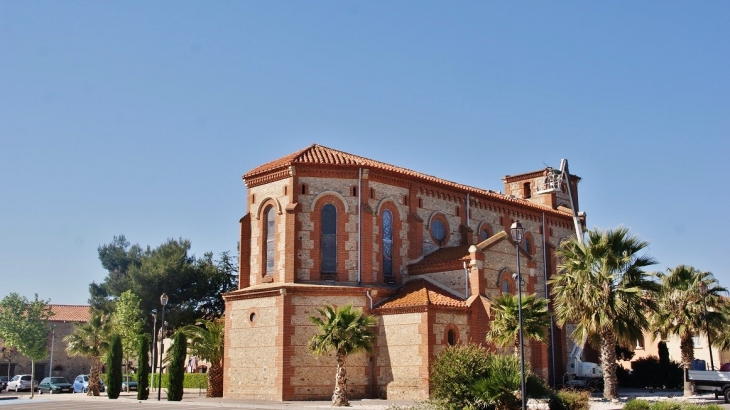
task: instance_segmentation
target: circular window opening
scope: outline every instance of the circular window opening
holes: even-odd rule
[[[254,322],[256,319],[256,313],[251,312],[249,318],[250,322]]]
[[[439,220],[437,219],[433,221],[432,226],[432,234],[434,238],[438,241],[443,241],[443,240],[445,236],[445,231],[443,223]]]

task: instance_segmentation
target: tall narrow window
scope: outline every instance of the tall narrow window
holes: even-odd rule
[[[480,233],[480,240],[483,241],[489,238],[490,237],[490,233],[489,232],[486,228],[482,228],[481,232]]]
[[[266,238],[265,250],[266,260],[266,274],[272,274],[274,270],[275,240],[275,214],[274,207],[270,206],[266,212],[265,220]]]
[[[456,337],[455,333],[453,329],[449,329],[447,333],[447,342],[450,346],[454,346],[456,343]]]
[[[337,270],[337,212],[336,207],[332,204],[327,204],[322,208],[321,215],[321,273],[335,274]]]
[[[384,277],[392,277],[393,273],[393,247],[392,224],[392,213],[388,210],[384,210],[382,218],[382,227],[383,271]]]
[[[509,288],[509,282],[506,280],[505,279],[502,283],[502,294],[508,294],[510,293]]]

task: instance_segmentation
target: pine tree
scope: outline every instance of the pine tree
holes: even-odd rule
[[[150,373],[149,356],[148,348],[150,344],[149,337],[145,332],[138,337],[138,367],[136,375],[138,384],[137,393],[137,400],[147,400],[149,395],[149,375]]]
[[[122,367],[123,353],[121,336],[117,334],[113,334],[111,338],[111,347],[107,356],[107,363],[109,370],[108,379],[107,394],[109,399],[117,399],[120,395],[122,380]]]
[[[185,360],[187,353],[187,339],[183,331],[177,331],[173,337],[173,345],[169,355],[169,359],[168,372],[169,376],[168,401],[181,401],[183,396],[184,375],[185,367]]]

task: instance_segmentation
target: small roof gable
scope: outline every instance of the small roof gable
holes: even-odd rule
[[[513,248],[515,246],[515,242],[514,242],[509,234],[505,231],[502,231],[477,244],[476,247],[478,251],[483,251],[490,248],[494,246],[498,243],[504,240],[508,241]],[[530,259],[534,259],[522,246],[519,247],[520,253]]]
[[[413,264],[408,267],[408,273],[413,275],[417,274],[435,272],[443,269],[450,270],[457,269],[461,267],[458,262],[465,261],[470,262],[469,245],[462,245],[458,246],[441,248],[427,255],[421,260]]]
[[[88,322],[91,316],[90,311],[90,305],[58,305],[52,304],[50,307],[53,314],[49,319],[49,321],[74,322]]]
[[[430,306],[435,306],[459,308],[467,308],[466,302],[463,299],[444,289],[424,278],[409,280],[401,287],[396,295],[375,308],[376,311],[396,309],[423,308]]]

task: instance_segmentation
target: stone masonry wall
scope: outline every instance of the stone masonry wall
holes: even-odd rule
[[[279,328],[281,296],[251,299],[228,301],[226,308],[226,355],[224,385],[224,397],[243,399],[282,400],[280,382],[281,376],[277,361],[281,354],[281,347],[276,345],[279,334],[283,330]]]
[[[294,400],[326,400],[331,398],[334,389],[335,373],[337,365],[335,355],[331,353],[320,356],[313,355],[308,348],[309,339],[317,332],[317,326],[311,323],[309,316],[320,316],[316,308],[321,308],[326,304],[330,304],[336,307],[351,304],[355,307],[367,310],[365,297],[301,296],[291,296],[292,315],[290,321],[292,332],[290,339],[291,346],[291,389]],[[370,358],[366,352],[347,356],[345,364],[348,382],[348,393],[350,398],[364,398],[370,396]]]
[[[421,328],[428,324],[425,312],[387,315],[381,316],[379,331],[377,366],[378,370],[377,381],[380,397],[392,400],[424,400],[428,398],[428,375],[423,373],[428,364],[428,358],[423,355],[422,346],[427,345],[426,334],[421,333]]]
[[[434,358],[448,346],[448,330],[454,330],[456,337],[455,344],[466,344],[470,342],[481,343],[484,341],[471,340],[471,335],[470,328],[467,323],[468,319],[466,314],[460,313],[445,312],[443,313],[436,313],[432,327],[432,332],[434,335],[435,345],[433,350]]]
[[[463,297],[466,291],[466,285],[465,272],[462,270],[454,270],[456,271],[439,272],[423,274],[418,276],[424,276],[434,280],[442,285],[451,289],[454,294]]]

